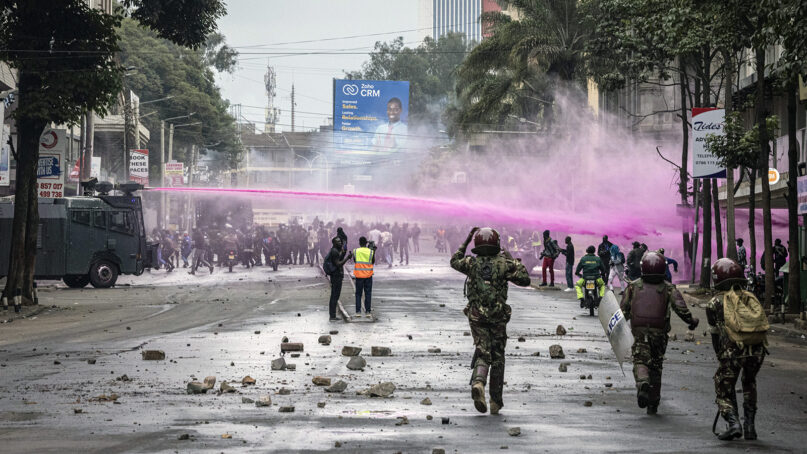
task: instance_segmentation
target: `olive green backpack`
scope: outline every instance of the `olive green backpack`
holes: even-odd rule
[[[766,334],[770,327],[764,308],[754,294],[748,291],[732,289],[726,292],[723,299],[723,307],[725,327],[728,337],[741,347],[766,343]]]

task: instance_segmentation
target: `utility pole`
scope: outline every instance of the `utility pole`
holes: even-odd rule
[[[295,88],[293,83],[291,93],[291,131],[295,133],[295,109],[296,105],[295,100]]]
[[[85,180],[91,177],[91,167],[94,151],[94,111],[89,111],[86,116],[86,125],[85,132],[86,136],[84,141],[85,143],[84,154],[82,159],[84,170],[82,175]],[[100,173],[99,178],[100,180]]]
[[[160,120],[160,163],[161,167],[160,172],[160,179],[159,186],[164,186],[165,178],[164,171],[165,173],[165,130],[165,120]],[[166,224],[165,219],[166,194],[164,190],[161,194],[161,200],[158,220],[158,224],[164,229]]]
[[[168,148],[168,162],[172,161],[174,129],[174,124],[171,122],[169,131]],[[170,207],[171,201],[167,194],[166,195],[165,207],[166,213],[166,225],[170,223]]]

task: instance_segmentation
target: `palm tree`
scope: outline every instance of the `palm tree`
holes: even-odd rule
[[[513,117],[539,122],[547,129],[554,115],[554,96],[559,91],[573,92],[574,85],[583,80],[583,61],[586,36],[578,10],[578,0],[498,0],[499,5],[519,12],[515,19],[501,12],[485,12],[481,18],[484,28],[492,33],[472,50],[458,70],[458,105],[447,113],[456,128],[464,130],[479,129],[478,126],[501,125],[511,122]]]

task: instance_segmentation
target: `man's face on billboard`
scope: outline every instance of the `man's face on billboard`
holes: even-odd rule
[[[400,121],[400,117],[402,109],[400,104],[395,102],[391,102],[387,104],[387,113],[389,121],[392,123]]]

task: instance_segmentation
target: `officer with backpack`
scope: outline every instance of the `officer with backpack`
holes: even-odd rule
[[[719,362],[714,378],[719,413],[728,424],[728,429],[717,435],[720,440],[732,440],[742,436],[747,440],[756,440],[755,417],[757,405],[756,375],[760,370],[767,352],[766,345],[766,335],[769,325],[764,309],[754,294],[744,289],[746,283],[743,268],[736,262],[726,257],[716,261],[712,267],[712,276],[715,289],[722,291],[708,303],[706,310],[708,322],[711,328],[713,346]],[[735,385],[742,371],[742,378],[744,421],[740,427]]]
[[[510,319],[512,311],[510,306],[506,304],[509,282],[522,286],[529,286],[530,280],[526,267],[519,261],[514,260],[506,250],[501,251],[499,233],[491,228],[482,228],[474,227],[452,257],[450,263],[452,268],[466,275],[465,294],[469,302],[463,311],[468,318],[475,347],[475,352],[472,362],[471,395],[476,409],[483,414],[487,411],[484,388],[490,371],[490,414],[498,414],[503,405],[504,368],[505,364],[506,326]],[[465,256],[466,249],[473,238],[474,244],[472,251],[477,256]]]
[[[640,265],[641,277],[629,283],[622,300],[621,307],[625,319],[630,321],[634,342],[632,348],[634,377],[636,382],[638,407],[647,409],[647,414],[653,415],[657,413],[660,400],[661,380],[663,364],[670,328],[670,312],[674,311],[693,330],[698,326],[699,320],[691,314],[681,294],[674,285],[664,279],[666,260],[660,253],[654,251],[645,253]]]

